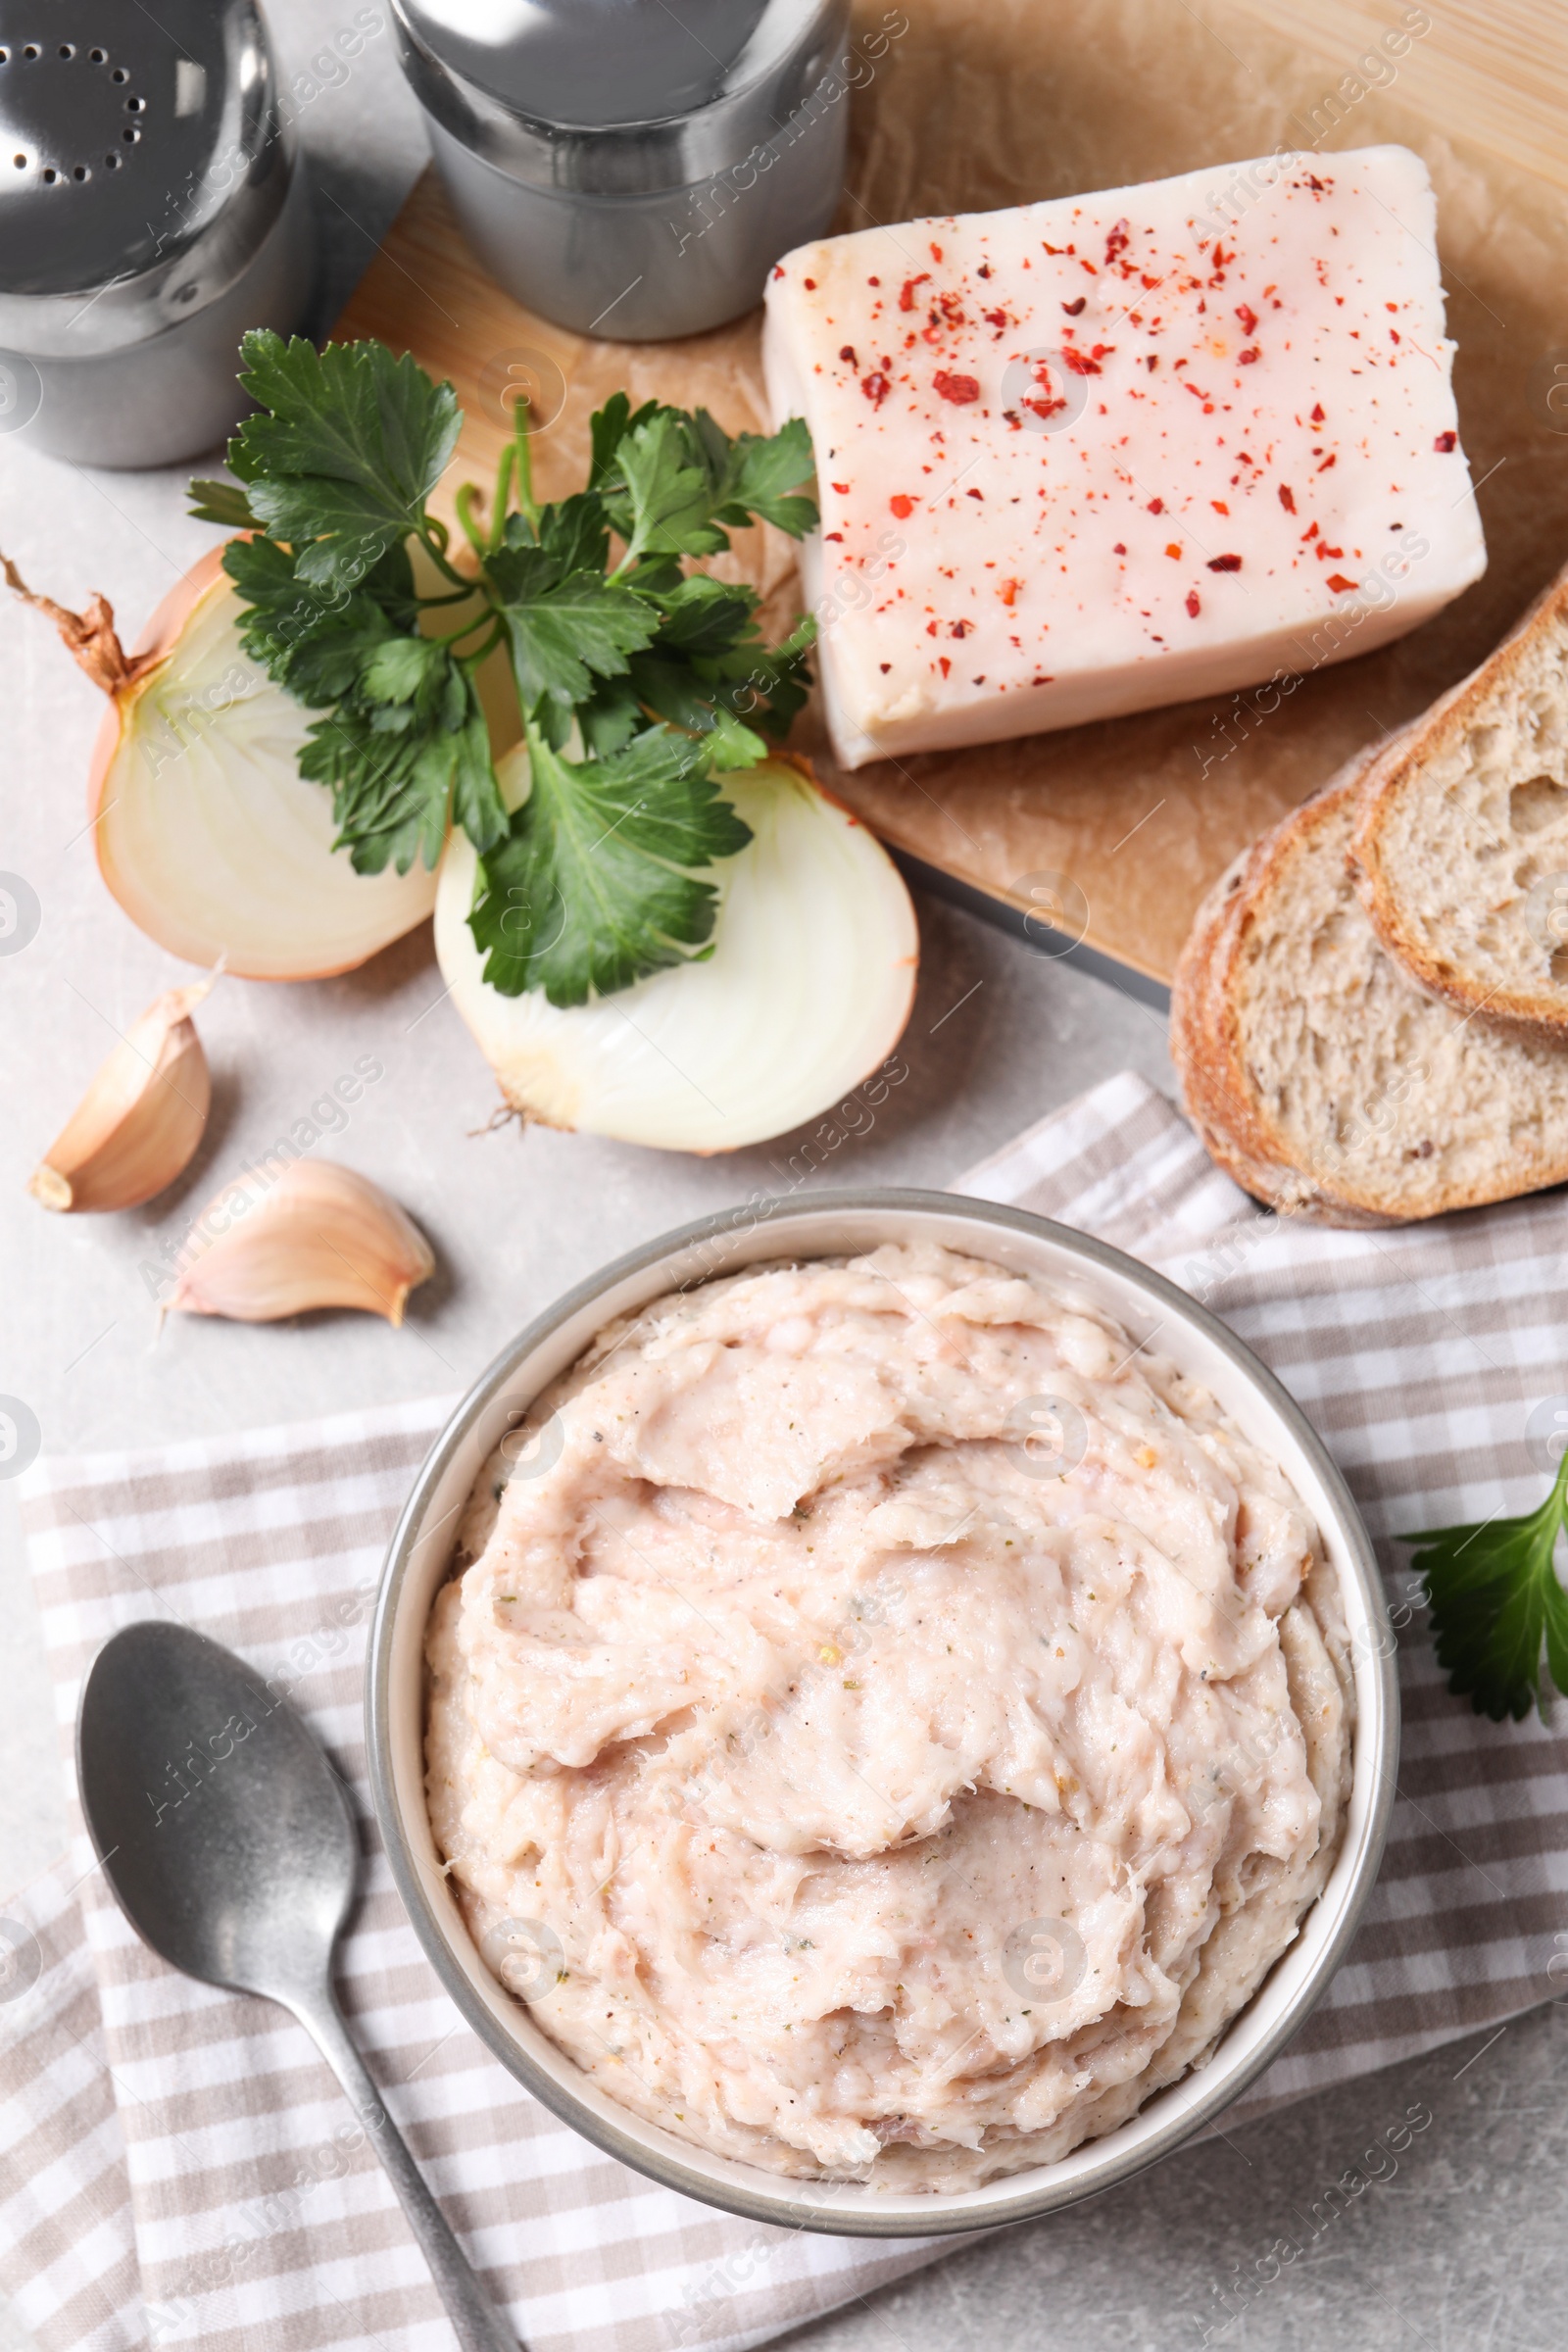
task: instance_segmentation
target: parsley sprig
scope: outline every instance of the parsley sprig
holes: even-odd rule
[[[259,405],[227,449],[234,481],[193,482],[193,513],[237,532],[222,560],[244,605],[243,644],[270,676],[314,711],[300,770],[330,790],[339,846],[362,873],[438,863],[450,826],[466,832],[480,860],[471,923],[490,984],[508,996],[542,987],[553,1004],[577,1004],[705,951],[717,915],[717,890],[704,873],[752,838],[714,779],[761,760],[806,701],[811,621],[770,647],[757,625],[758,592],[685,567],[730,548],[729,531],[760,517],[798,537],[815,525],[816,506],[798,487],[811,473],[810,438],[797,419],[772,436],[727,436],[710,416],[614,395],[593,418],[588,485],[560,503],[536,502],[522,404],[482,520],[479,490],[465,484],[455,503],[469,561],[460,569],[446,526],[427,510],[463,426],[454,389],[373,341],[317,349],[265,330],[245,336],[243,384]],[[509,812],[498,782],[475,673],[499,646],[509,657],[530,766],[527,799]],[[410,552],[420,547],[444,586],[421,595]]]
[[[1533,1705],[1544,1709],[1541,1685],[1543,1641],[1551,1681],[1558,1691],[1568,1696],[1568,1593],[1556,1578],[1554,1552],[1568,1503],[1568,1455],[1565,1451],[1548,1495],[1535,1512],[1398,1538],[1418,1547],[1411,1565],[1424,1579],[1438,1661],[1449,1672],[1449,1690],[1471,1697],[1474,1710],[1497,1721],[1523,1718]]]

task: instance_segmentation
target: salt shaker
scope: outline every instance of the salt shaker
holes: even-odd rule
[[[27,446],[79,462],[122,467],[173,464],[214,448],[248,407],[237,383],[239,338],[248,327],[297,325],[310,291],[307,193],[279,106],[276,68],[257,0],[159,0],[155,10],[117,0],[0,0],[0,432],[24,434]]]
[[[650,0],[395,0],[402,63],[427,118],[436,163],[467,239],[497,282],[539,315],[585,333],[624,341],[692,335],[739,315],[760,299],[768,270],[784,251],[826,231],[841,193],[850,86],[839,68],[850,0],[679,0],[678,10]]]

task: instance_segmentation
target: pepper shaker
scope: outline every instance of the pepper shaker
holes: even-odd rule
[[[277,75],[265,21],[255,0],[158,0],[156,11],[109,0],[0,0],[0,431],[24,434],[29,448],[117,468],[173,464],[216,447],[248,407],[237,381],[239,337],[249,327],[297,325],[310,290],[307,190],[278,103]]]
[[[404,69],[425,112],[437,166],[466,237],[496,281],[534,312],[576,331],[617,340],[654,340],[699,333],[739,315],[760,299],[768,270],[784,252],[826,231],[843,185],[849,84],[836,69],[848,26],[849,0],[681,0],[678,12],[656,0],[394,0]]]

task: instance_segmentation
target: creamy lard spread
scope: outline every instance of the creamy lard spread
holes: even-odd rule
[[[885,1246],[862,1257],[779,1265],[707,1283],[609,1328],[485,1466],[429,1626],[428,1799],[433,1826],[478,1945],[542,2030],[618,2103],[705,2148],[778,2172],[949,2192],[1061,2156],[1203,2060],[1287,1944],[1331,1869],[1350,1788],[1351,1685],[1338,1585],[1308,1514],[1278,1466],[1244,1438],[1209,1395],[1081,1295],[931,1247]]]

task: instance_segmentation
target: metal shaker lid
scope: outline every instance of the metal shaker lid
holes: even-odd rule
[[[767,0],[680,0],[679,15],[661,0],[406,0],[401,13],[425,50],[488,94],[531,119],[590,127],[638,122],[682,114],[712,101],[763,14]]]
[[[54,357],[85,357],[136,343],[205,307],[234,282],[283,209],[293,153],[277,106],[276,76],[267,30],[256,0],[159,0],[155,11],[117,0],[0,0],[0,343]]]
[[[393,0],[405,71],[425,109],[455,137],[510,176],[538,186],[605,196],[684,188],[732,168],[780,135],[829,69],[847,24],[849,0],[682,0],[678,15],[662,0]]]

